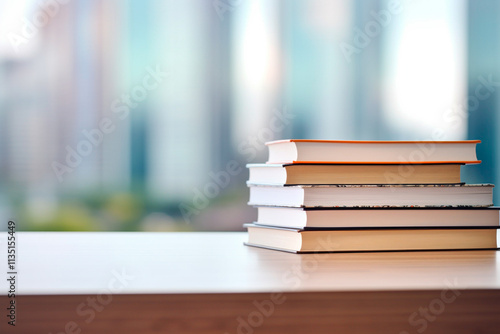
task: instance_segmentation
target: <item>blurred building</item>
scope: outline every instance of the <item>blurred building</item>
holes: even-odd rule
[[[478,152],[483,164],[466,171],[467,182],[498,182],[499,113],[500,99],[496,83],[500,77],[498,25],[500,12],[495,0],[465,1],[406,1],[396,8],[387,0],[204,1],[144,0],[75,0],[65,3],[22,0],[0,2],[0,65],[0,213],[15,215],[29,208],[50,218],[64,201],[72,200],[86,206],[93,218],[108,219],[102,212],[106,196],[124,193],[140,198],[144,217],[157,209],[178,218],[181,203],[193,207],[201,193],[206,200],[192,217],[206,229],[237,229],[249,218],[246,208],[245,163],[265,161],[264,141],[280,138],[357,139],[483,139]],[[491,94],[476,106],[469,103],[481,79],[492,77]],[[226,180],[216,180],[233,161],[242,170]],[[100,200],[85,197],[90,193]]]

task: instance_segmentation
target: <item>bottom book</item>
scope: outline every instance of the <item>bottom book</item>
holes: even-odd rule
[[[254,224],[245,224],[248,230],[248,241],[246,245],[297,253],[320,252],[350,252],[373,251],[404,251],[427,250],[464,250],[487,249],[497,249],[497,227],[445,228],[398,228],[352,229],[308,230],[262,226]]]

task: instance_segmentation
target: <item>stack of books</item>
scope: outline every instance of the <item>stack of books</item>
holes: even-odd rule
[[[249,204],[258,208],[257,222],[245,225],[248,231],[248,245],[298,253],[317,252],[374,251],[492,249],[497,249],[497,230],[499,226],[499,209],[493,206],[493,184],[466,184],[461,182],[461,165],[481,163],[476,159],[476,146],[480,141],[358,141],[298,140],[282,140],[267,143],[269,158],[266,164],[249,164],[249,179],[247,183],[250,190]]]

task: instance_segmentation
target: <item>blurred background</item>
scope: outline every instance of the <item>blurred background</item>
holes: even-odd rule
[[[15,219],[19,230],[137,230],[141,231],[242,230],[242,224],[255,219],[255,210],[246,206],[248,198],[246,164],[267,160],[265,141],[287,138],[382,140],[441,140],[482,139],[477,151],[482,164],[463,168],[465,182],[499,183],[500,149],[500,0],[282,0],[0,0],[0,217],[4,221]],[[500,204],[498,189],[494,204]]]

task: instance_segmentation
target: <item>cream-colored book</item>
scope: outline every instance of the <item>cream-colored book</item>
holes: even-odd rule
[[[455,184],[461,182],[460,168],[462,164],[248,164],[249,174],[248,184],[286,185],[317,184]]]
[[[325,230],[307,230],[265,227],[250,224],[246,224],[248,231],[248,241],[246,245],[298,253],[317,252],[349,252],[372,251],[405,251],[428,250],[460,250],[497,249],[497,228],[476,228],[422,229],[347,229]]]

